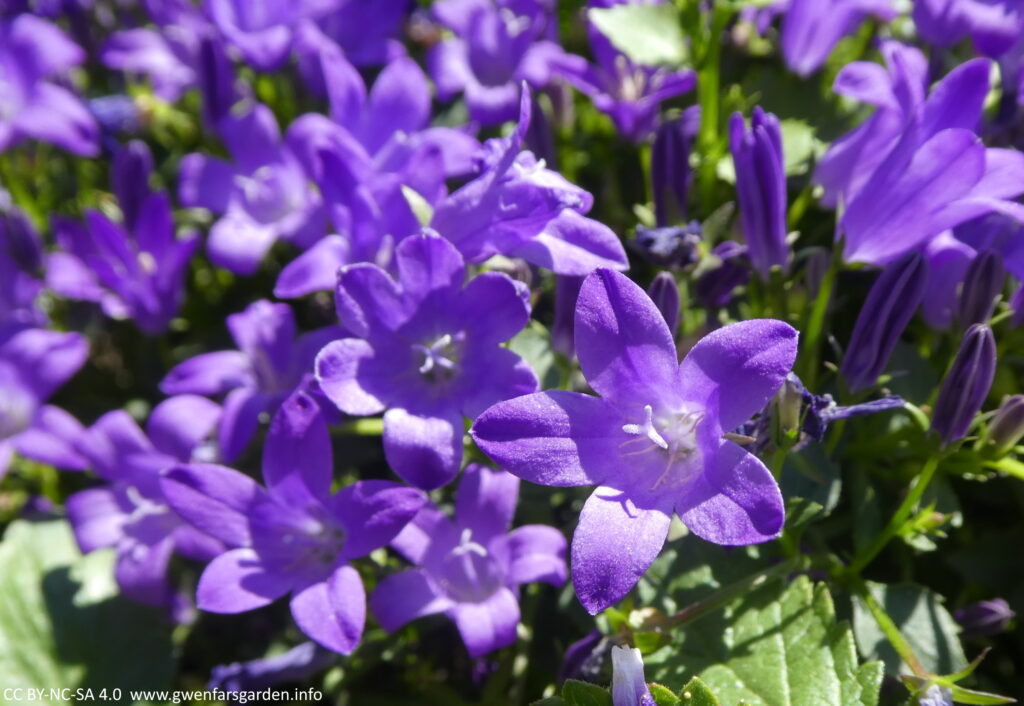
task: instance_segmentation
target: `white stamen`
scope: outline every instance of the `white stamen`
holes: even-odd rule
[[[625,433],[633,435],[644,436],[659,447],[668,451],[669,445],[667,442],[656,429],[653,423],[653,409],[651,405],[644,406],[645,419],[642,425],[634,424],[627,424],[622,426],[622,429]]]

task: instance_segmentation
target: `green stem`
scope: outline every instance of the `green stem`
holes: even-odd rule
[[[939,455],[932,455],[926,462],[914,485],[910,490],[903,502],[881,533],[874,539],[872,543],[857,555],[846,570],[850,575],[857,576],[885,547],[899,532],[921,499],[924,493],[934,476],[939,464],[940,459]]]
[[[342,432],[360,436],[380,436],[383,432],[383,419],[380,417],[368,417],[355,419],[342,426]]]
[[[853,585],[855,593],[864,603],[880,628],[897,653],[916,675],[925,678],[929,675],[896,625],[870,592],[863,581],[857,580]]]
[[[832,261],[821,282],[806,324],[804,327],[805,339],[803,346],[804,356],[801,377],[806,387],[811,390],[815,389],[816,378],[818,373],[819,361],[819,350],[824,329],[824,324],[833,289],[836,281],[841,264],[841,250],[837,247],[833,254]]]
[[[714,188],[717,177],[717,165],[720,158],[720,141],[719,137],[721,92],[720,81],[720,67],[721,37],[735,9],[729,6],[717,4],[712,10],[710,31],[702,55],[697,80],[698,101],[701,111],[700,126],[697,141],[698,150],[701,157],[699,172],[699,191],[702,203],[701,207],[707,211],[713,202]]]

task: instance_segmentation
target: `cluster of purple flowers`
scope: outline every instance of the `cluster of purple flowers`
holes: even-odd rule
[[[776,428],[795,419],[796,444],[821,441],[831,421],[903,407],[903,399],[881,392],[895,349],[917,312],[935,332],[952,331],[959,349],[931,409],[930,430],[946,450],[971,433],[996,376],[995,311],[1010,275],[1024,280],[1024,152],[989,144],[985,111],[994,65],[1001,67],[1004,90],[1024,102],[1024,11],[1014,2],[919,0],[911,13],[918,35],[936,53],[968,39],[980,56],[947,70],[915,46],[892,39],[837,72],[833,92],[871,108],[865,120],[824,150],[808,179],[822,209],[838,211],[831,268],[860,264],[878,271],[836,363],[834,397],[795,376],[801,338],[784,306],[761,316],[730,304],[739,286],[764,295],[797,268],[812,281],[812,261],[794,253],[783,122],[758,105],[712,130],[712,148],[732,157],[736,239],[714,238],[691,220],[694,149],[706,148],[693,68],[641,64],[589,19],[584,29],[592,61],[561,46],[554,0],[441,0],[420,11],[408,0],[209,0],[203,3],[146,0],[132,25],[95,42],[13,2],[0,6],[0,157],[44,142],[79,157],[110,156],[110,196],[70,214],[24,212],[0,192],[0,478],[17,454],[97,481],[69,496],[65,508],[82,551],[114,547],[117,581],[126,596],[166,609],[185,603],[172,556],[205,564],[193,595],[200,611],[241,614],[288,596],[295,625],[320,647],[347,655],[360,645],[368,610],[387,632],[429,615],[447,615],[474,659],[516,642],[523,584],[572,584],[585,611],[595,615],[627,596],[661,552],[675,517],[698,538],[726,547],[767,542],[781,536],[786,518],[778,471],[759,458]],[[164,358],[159,400],[144,422],[120,408],[86,425],[48,400],[90,360],[89,340],[106,319],[128,320],[154,350],[189,325],[179,317],[197,293],[198,272],[247,286],[248,297],[223,323],[235,345],[192,345]],[[623,235],[592,216],[601,198],[572,182],[536,135],[571,125],[568,88],[578,90],[628,147],[650,144],[650,213],[629,245],[660,272],[632,278]],[[764,35],[778,18],[782,61],[801,78],[818,72],[841,39],[898,12],[890,0],[782,0],[742,13]],[[199,143],[172,164],[143,140],[119,141],[90,101],[79,68],[89,57],[163,109],[199,98]],[[520,479],[545,487],[591,487],[570,540],[554,526],[515,523]],[[549,343],[569,371],[556,390],[511,342],[547,313],[545,286],[558,292]],[[338,474],[350,430],[378,415],[385,470]],[[652,703],[638,655],[616,647],[615,704]],[[1024,432],[1017,398],[990,426],[992,446],[1007,454]],[[296,87],[276,80],[292,69],[307,97],[282,111],[271,96]],[[403,34],[424,34],[424,53],[407,52]],[[76,301],[75,316],[51,316],[54,301]],[[262,483],[250,473],[254,449],[262,450]],[[693,276],[693,300],[681,299],[679,281]],[[708,313],[697,326],[685,321],[698,302]],[[1016,290],[1013,323],[1021,323],[1024,294]],[[276,302],[254,285],[268,275]],[[308,314],[319,313],[332,302],[336,323]],[[633,3],[593,0],[589,10]]]

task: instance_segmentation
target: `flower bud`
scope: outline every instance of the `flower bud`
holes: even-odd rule
[[[1015,328],[1021,327],[1024,323],[1024,286],[1020,286],[1016,291],[1011,298],[1009,304],[1010,308],[1013,312],[1010,321],[1011,326]]]
[[[235,100],[234,73],[231,63],[223,47],[217,40],[208,37],[201,40],[199,50],[200,69],[198,72],[200,93],[203,100],[203,117],[208,124],[214,126],[228,114]]]
[[[749,267],[743,262],[747,252],[747,248],[733,241],[725,241],[716,246],[711,253],[722,263],[717,267],[707,270],[701,275],[696,284],[695,293],[705,308],[713,310],[727,306],[731,300],[732,292],[738,287],[743,285],[749,280],[750,274]]]
[[[735,166],[737,188],[742,226],[752,266],[765,280],[774,265],[787,269],[789,256],[786,238],[786,185],[780,124],[775,116],[755,106],[750,130],[746,129],[745,121],[740,113],[734,113],[729,122],[730,146]]]
[[[815,247],[807,259],[805,267],[805,279],[808,295],[812,299],[816,297],[823,281],[831,265],[832,255],[827,249],[819,247]]]
[[[674,338],[679,325],[680,315],[680,297],[678,285],[673,275],[666,271],[662,271],[655,277],[650,286],[647,293],[664,318],[670,331]]]
[[[1005,279],[1005,271],[1001,256],[995,251],[987,251],[978,255],[971,263],[966,272],[959,299],[958,320],[962,328],[978,323],[985,323],[991,318],[997,298],[1002,291]]]
[[[23,271],[34,272],[42,266],[42,245],[40,237],[34,226],[25,214],[18,207],[14,207],[9,210],[0,211],[0,250],[8,255]]]
[[[153,170],[153,158],[147,145],[139,140],[132,140],[118,150],[114,157],[111,176],[112,188],[116,196],[124,218],[124,222],[129,230],[133,229],[142,205],[152,192],[149,186],[149,177]]]
[[[699,106],[688,109],[678,118],[663,122],[656,132],[651,155],[651,179],[653,190],[655,216],[657,224],[661,226],[684,221],[686,217],[688,196],[692,178],[689,160],[690,153],[699,128],[700,116]]]
[[[682,227],[674,226],[651,228],[638,225],[633,246],[645,259],[657,266],[683,268],[696,262],[699,256],[699,245],[702,239],[701,226],[698,222],[694,221]]]
[[[1005,400],[990,423],[986,436],[986,440],[992,452],[998,457],[1004,456],[1012,450],[1024,435],[1024,395],[1017,394],[1010,397]]]
[[[639,649],[621,645],[613,647],[611,653],[612,657],[613,671],[611,689],[613,706],[647,706],[655,703],[647,685],[645,681],[642,657]]]
[[[554,320],[551,331],[551,345],[554,350],[570,358],[575,354],[574,339],[574,330],[575,312],[578,295],[584,278],[572,276],[556,276],[555,291],[555,311]]]
[[[927,261],[921,253],[912,254],[886,267],[873,285],[857,319],[840,371],[846,378],[851,391],[856,392],[871,386],[883,372],[901,335],[923,299],[927,280]]]
[[[945,446],[964,438],[974,417],[981,408],[993,382],[996,364],[996,348],[992,330],[985,324],[974,324],[967,330],[950,371],[942,383],[932,416],[932,429],[938,433]]]
[[[778,431],[785,433],[800,429],[803,404],[807,390],[795,374],[790,373],[776,394],[773,401],[775,408]]]
[[[968,605],[954,612],[954,618],[961,625],[963,638],[973,638],[991,636],[1002,632],[1015,615],[1005,600],[998,598]]]

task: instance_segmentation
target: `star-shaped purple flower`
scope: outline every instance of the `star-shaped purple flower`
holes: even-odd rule
[[[240,613],[265,606],[291,592],[291,613],[302,631],[322,646],[348,655],[360,641],[365,619],[365,593],[359,573],[349,562],[387,544],[415,515],[426,501],[422,492],[385,481],[360,481],[331,494],[333,458],[327,428],[314,400],[299,390],[284,403],[273,420],[264,451],[263,470],[266,489],[238,471],[218,465],[181,465],[165,473],[160,486],[173,508],[197,528],[221,540],[231,549],[213,560],[202,573],[197,590],[198,608],[216,613]]]
[[[384,412],[383,444],[387,461],[399,476],[417,487],[432,489],[446,484],[458,473],[463,453],[463,416],[473,418],[493,403],[537,390],[537,380],[529,365],[511,351],[498,345],[523,329],[530,316],[527,288],[500,272],[483,273],[463,286],[466,275],[463,259],[453,245],[430,230],[404,240],[396,250],[397,282],[379,267],[369,264],[350,265],[339,272],[336,299],[338,314],[343,326],[355,336],[328,344],[316,358],[316,376],[325,395],[346,415],[373,415]]]
[[[167,395],[192,394],[208,396],[226,395],[218,434],[221,456],[229,463],[240,454],[255,434],[261,413],[273,411],[303,380],[303,375],[312,371],[313,359],[322,346],[344,332],[335,327],[328,327],[297,336],[294,316],[289,305],[258,300],[241,312],[227,316],[227,326],[239,350],[219,351],[200,354],[175,366],[160,383],[161,390]]]
[[[581,369],[599,397],[567,391],[542,392],[499,403],[479,416],[470,433],[481,449],[505,469],[526,480],[550,486],[599,485],[584,505],[571,547],[574,588],[584,607],[594,615],[621,598],[632,588],[661,550],[674,512],[697,536],[723,545],[741,545],[771,540],[782,528],[784,513],[780,489],[761,460],[723,437],[763,408],[782,384],[797,355],[797,331],[779,320],[752,320],[722,327],[700,340],[679,364],[673,340],[663,317],[641,288],[621,274],[601,269],[589,276],[582,286],[577,305],[575,329],[576,349]]]
[[[208,456],[211,450],[204,443],[214,428],[220,412],[218,405],[204,398],[186,395],[168,399],[153,409],[144,433],[126,412],[119,410],[104,415],[78,439],[77,448],[107,485],[80,491],[67,500],[67,512],[81,550],[86,553],[105,547],[115,547],[117,554],[115,575],[123,593],[135,600],[154,605],[170,605],[174,593],[166,575],[172,553],[207,562],[225,550],[220,542],[187,524],[168,506],[159,484],[160,472],[177,464]]]
[[[565,562],[566,540],[553,526],[527,525],[509,532],[517,502],[519,478],[472,463],[464,471],[457,495],[454,522],[433,505],[426,505],[390,544],[417,567],[383,579],[369,600],[374,615],[389,632],[417,618],[443,612],[455,622],[471,657],[475,658],[514,642],[520,617],[518,585],[542,580],[558,587],[566,581],[567,571]]]

